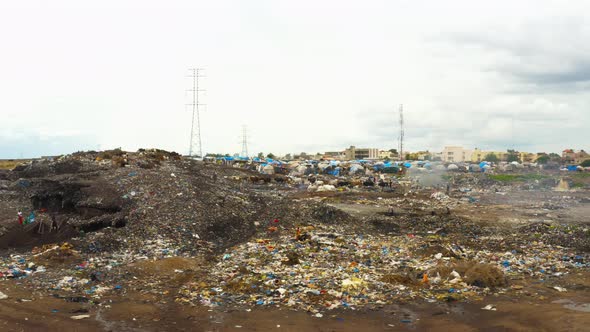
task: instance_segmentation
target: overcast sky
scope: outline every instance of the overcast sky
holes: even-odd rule
[[[397,147],[399,104],[404,104],[406,123],[406,146],[408,150],[429,149],[436,152],[448,144],[499,150],[514,148],[524,151],[560,151],[565,148],[588,149],[590,138],[590,1],[368,1],[258,1],[185,1],[113,0],[90,1],[0,0],[0,158],[30,157],[118,147],[130,150],[155,147],[187,153],[190,133],[189,88],[188,67],[205,67],[202,119],[203,152],[241,152],[241,125],[248,125],[250,154],[343,150],[347,146],[388,148]]]

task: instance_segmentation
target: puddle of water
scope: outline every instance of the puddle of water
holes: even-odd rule
[[[579,304],[574,303],[570,304],[567,304],[563,305],[563,307],[568,309],[577,311],[590,313],[590,303],[585,303]]]
[[[570,300],[566,299],[562,299],[560,300],[552,301],[552,303],[558,304],[562,304],[564,308],[571,310],[583,312],[590,312],[590,303],[576,303]]]

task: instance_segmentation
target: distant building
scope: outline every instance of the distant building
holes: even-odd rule
[[[433,160],[433,154],[428,151],[419,151],[411,155],[415,155],[417,160],[423,160],[421,161],[428,160]]]
[[[486,161],[486,157],[489,155],[495,155],[498,159],[500,161],[507,161],[508,159],[508,152],[496,151],[483,151],[477,148],[476,149],[472,151],[471,158],[470,157],[471,162],[477,162]]]
[[[357,148],[354,146],[350,146],[350,148],[346,149],[344,152],[345,158],[349,160],[368,159],[379,159],[379,149],[375,148]]]
[[[533,163],[537,160],[538,156],[538,155],[534,153],[524,152],[519,152],[519,158],[522,164],[523,163]]]
[[[479,162],[484,161],[485,155],[486,157],[486,152],[483,151],[477,148],[474,148],[476,149],[472,152],[471,159],[472,162]]]
[[[399,156],[396,154],[395,154],[388,150],[380,150],[379,153],[379,159],[397,159]]]
[[[472,151],[458,146],[446,146],[443,150],[441,157],[442,161],[447,162],[460,162],[471,161],[472,157]]]
[[[327,159],[337,159],[339,160],[344,158],[344,152],[325,152],[323,155],[324,158]]]
[[[586,160],[590,159],[590,154],[589,154],[583,150],[581,150],[577,152],[572,149],[567,149],[562,152],[562,160],[566,163],[575,164],[579,164]]]

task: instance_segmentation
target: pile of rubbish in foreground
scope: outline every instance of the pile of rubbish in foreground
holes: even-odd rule
[[[422,299],[430,302],[475,299],[487,294],[514,291],[522,288],[510,285],[513,279],[536,278],[549,282],[576,269],[589,267],[586,258],[573,254],[564,248],[536,243],[524,245],[516,251],[508,252],[481,251],[454,244],[444,244],[438,236],[388,236],[336,233],[333,228],[322,226],[317,228],[303,227],[296,233],[284,234],[277,238],[259,239],[229,249],[223,255],[206,280],[198,280],[183,287],[178,302],[214,306],[226,305],[249,306],[286,306],[310,311],[315,313],[336,308],[355,308],[363,306],[379,306],[401,300]]]
[[[586,204],[577,196],[554,195],[549,191],[522,201],[528,221],[510,227],[494,223],[482,224],[464,217],[458,212],[478,214],[496,212],[486,207],[519,198],[517,187],[500,186],[490,190],[490,183],[473,176],[461,176],[449,187],[422,177],[419,185],[410,177],[401,177],[394,182],[352,178],[329,178],[335,185],[313,176],[295,181],[284,176],[263,174],[247,169],[206,164],[157,150],[144,150],[137,153],[111,152],[77,154],[28,164],[3,175],[0,180],[0,244],[5,251],[0,258],[0,279],[14,279],[21,286],[72,302],[99,303],[131,293],[148,294],[154,302],[215,306],[283,306],[312,312],[319,315],[325,310],[341,308],[370,308],[401,301],[418,300],[427,302],[474,300],[490,294],[517,294],[522,291],[521,282],[542,282],[554,291],[567,291],[567,285],[560,284],[561,277],[588,266],[588,231],[583,222],[568,224],[554,212]],[[56,221],[60,229],[40,233],[35,225],[17,226],[18,210],[36,215],[36,223]]]

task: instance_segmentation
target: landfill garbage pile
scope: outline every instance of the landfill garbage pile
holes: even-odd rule
[[[396,179],[395,188],[381,189],[365,178],[332,178],[312,177],[296,182],[280,174],[264,174],[244,168],[205,164],[160,150],[141,150],[136,153],[113,151],[80,153],[22,165],[0,177],[0,220],[4,236],[0,236],[0,246],[6,250],[0,257],[0,278],[13,279],[28,289],[45,292],[69,302],[98,304],[110,297],[123,297],[132,292],[152,295],[164,302],[172,299],[177,303],[213,306],[285,306],[320,314],[327,309],[377,307],[393,302],[416,300],[433,302],[480,299],[483,295],[519,292],[514,280],[537,279],[561,289],[560,277],[577,270],[588,268],[587,230],[584,226],[535,223],[517,228],[478,224],[454,214],[457,209],[471,209],[477,214],[489,183],[482,175],[460,176],[451,190],[425,188],[406,179]],[[361,218],[335,206],[337,202],[380,211]],[[20,211],[35,213],[35,223],[21,227],[17,226],[16,212]],[[572,201],[564,198],[539,205],[538,209],[561,208]],[[39,233],[37,225],[55,220],[60,227]]]
[[[44,289],[72,293],[68,296],[97,296],[114,291],[117,285],[144,282],[131,278],[127,267],[137,262],[175,257],[211,257],[229,247],[246,241],[258,232],[267,232],[268,220],[280,218],[282,228],[303,220],[323,223],[346,222],[349,218],[346,214],[320,203],[304,204],[287,199],[274,189],[277,182],[263,184],[271,190],[257,190],[260,186],[245,180],[258,174],[252,171],[204,164],[181,158],[175,154],[157,150],[144,150],[137,153],[128,153],[120,151],[93,153],[79,153],[50,160],[36,161],[18,167],[5,176],[0,204],[0,220],[7,231],[0,238],[0,245],[6,250],[0,262],[0,277],[22,280],[24,284],[34,289]],[[35,221],[22,227],[18,225],[16,215],[19,210],[35,216]],[[59,230],[48,228],[53,218],[58,222]],[[40,224],[47,224],[44,233],[39,232]]]
[[[177,302],[213,306],[227,305],[246,306],[287,306],[316,313],[337,308],[377,307],[397,301],[422,299],[431,302],[477,299],[484,295],[514,291],[510,286],[512,280],[528,277],[552,279],[580,268],[588,268],[587,257],[573,256],[567,249],[539,243],[520,246],[519,251],[497,252],[466,247],[456,243],[449,243],[437,236],[420,236],[412,235],[392,236],[346,233],[344,228],[303,226],[291,234],[284,234],[277,238],[260,238],[229,249],[223,254],[207,279],[194,281],[181,288]]]
[[[120,151],[96,153],[80,153],[51,160],[30,163],[16,168],[3,183],[8,183],[8,190],[2,192],[4,199],[0,208],[0,220],[3,226],[16,224],[16,211],[34,211],[38,219],[52,214],[63,227],[61,231],[73,229],[84,236],[71,241],[82,252],[110,252],[121,250],[127,252],[142,253],[145,240],[160,240],[168,242],[179,252],[193,252],[207,246],[204,242],[210,242],[219,250],[244,240],[253,235],[256,230],[255,222],[280,216],[287,222],[303,216],[306,210],[272,192],[264,193],[253,190],[243,180],[258,173],[241,169],[202,164],[181,158],[176,154],[158,150],[141,150],[137,153],[124,153]],[[32,245],[50,243],[56,239],[49,233],[28,244]],[[12,247],[20,244],[11,242]]]

